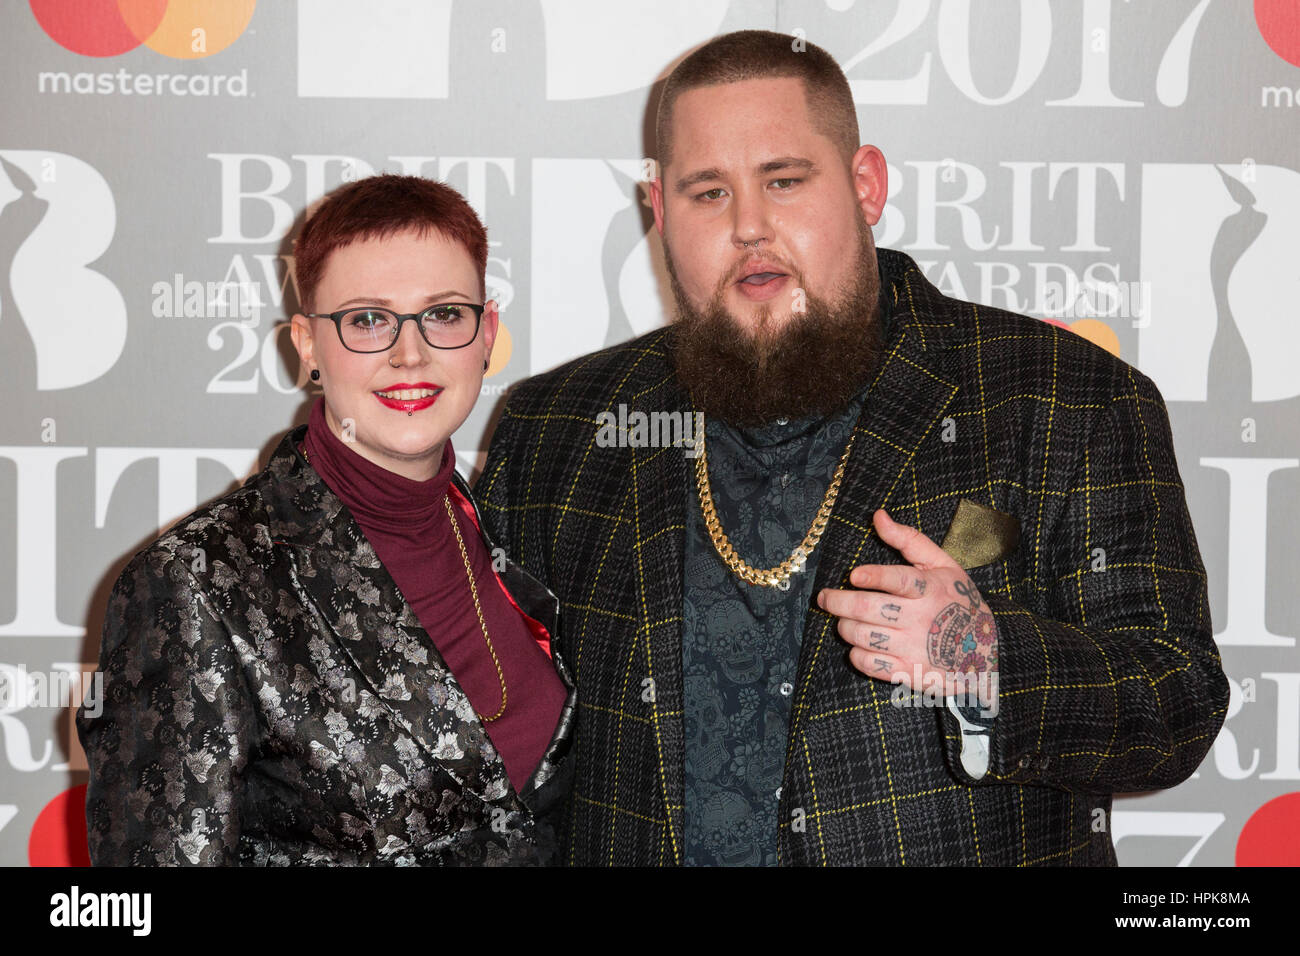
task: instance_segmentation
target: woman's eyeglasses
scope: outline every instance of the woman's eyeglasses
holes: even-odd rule
[[[361,353],[372,353],[388,350],[398,340],[402,322],[415,320],[422,336],[429,345],[438,349],[456,349],[465,347],[475,340],[485,306],[463,303],[444,303],[432,306],[420,313],[400,314],[382,307],[357,307],[326,314],[306,313],[309,317],[328,318],[334,322],[341,342],[348,350]]]

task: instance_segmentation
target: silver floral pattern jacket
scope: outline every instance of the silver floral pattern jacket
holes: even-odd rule
[[[465,695],[350,513],[297,451],[307,426],[289,431],[264,470],[238,490],[193,513],[132,559],[116,583],[106,613],[100,657],[105,686],[104,712],[93,720],[81,709],[76,724],[90,767],[87,812],[89,850],[96,865],[331,864],[543,864],[556,862],[556,823],[563,817],[571,773],[568,760],[575,706],[573,682],[552,640],[555,667],[570,692],[546,754],[520,794],[513,790],[500,756]],[[509,560],[501,578],[522,610],[557,636],[558,603],[552,593]],[[468,487],[454,474],[455,487],[472,502]]]

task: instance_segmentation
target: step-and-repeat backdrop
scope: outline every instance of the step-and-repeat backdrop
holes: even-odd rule
[[[314,395],[288,340],[286,319],[297,307],[290,270],[294,238],[315,201],[342,182],[383,170],[442,179],[466,194],[490,228],[489,287],[502,306],[503,331],[475,413],[454,439],[466,474],[480,467],[503,391],[514,381],[663,324],[670,299],[644,183],[659,82],[686,52],[716,33],[761,26],[827,47],[851,79],[864,137],[889,158],[890,200],[876,243],[909,252],[944,292],[1065,325],[1150,374],[1168,402],[1183,477],[1209,577],[1214,628],[1232,687],[1227,722],[1197,774],[1175,790],[1118,798],[1110,825],[1122,864],[1194,865],[1300,861],[1300,656],[1296,570],[1300,565],[1300,4],[1277,0],[638,0],[4,0],[0,19],[0,583],[0,864],[84,862],[85,761],[71,721],[72,705],[92,684],[107,596],[125,561],[175,520],[254,473],[286,429],[303,421]]]

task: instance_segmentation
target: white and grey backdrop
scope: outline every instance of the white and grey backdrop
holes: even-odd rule
[[[646,195],[655,99],[663,76],[689,49],[718,33],[761,26],[827,47],[852,81],[863,137],[889,158],[890,202],[875,239],[912,255],[944,292],[1066,324],[1151,375],[1167,399],[1182,473],[1209,577],[1214,629],[1233,688],[1227,722],[1197,774],[1176,790],[1119,798],[1110,825],[1121,863],[1200,866],[1300,859],[1300,655],[1297,650],[1300,471],[1300,4],[1269,0],[653,0],[4,0],[0,5],[0,749],[0,864],[84,862],[84,760],[70,720],[73,698],[90,683],[109,590],[126,560],[178,518],[250,476],[314,399],[285,332],[296,302],[291,276],[292,242],[312,204],[343,181],[382,170],[446,180],[468,197],[490,227],[489,283],[505,327],[477,409],[454,438],[464,473],[480,467],[504,389],[516,380],[665,323],[669,299]]]

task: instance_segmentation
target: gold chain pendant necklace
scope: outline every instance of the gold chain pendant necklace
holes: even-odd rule
[[[837,496],[856,432],[852,432],[820,507],[804,539],[781,564],[769,569],[756,569],[739,557],[723,531],[714,505],[709,480],[703,427],[699,431],[700,454],[696,466],[696,478],[703,518],[713,544],[720,557],[731,570],[749,584],[774,587],[784,591],[789,589],[791,576],[802,571],[807,561],[823,535]]]
[[[478,712],[479,718],[485,723],[499,719],[506,709],[507,697],[506,685],[501,664],[490,638],[481,606],[471,565],[463,539],[450,502],[449,492],[443,495],[445,508],[457,541],[469,584],[471,594],[483,637],[495,666],[501,691],[501,700],[499,710],[490,717]],[[310,465],[310,460],[304,447],[299,446],[304,458]]]

